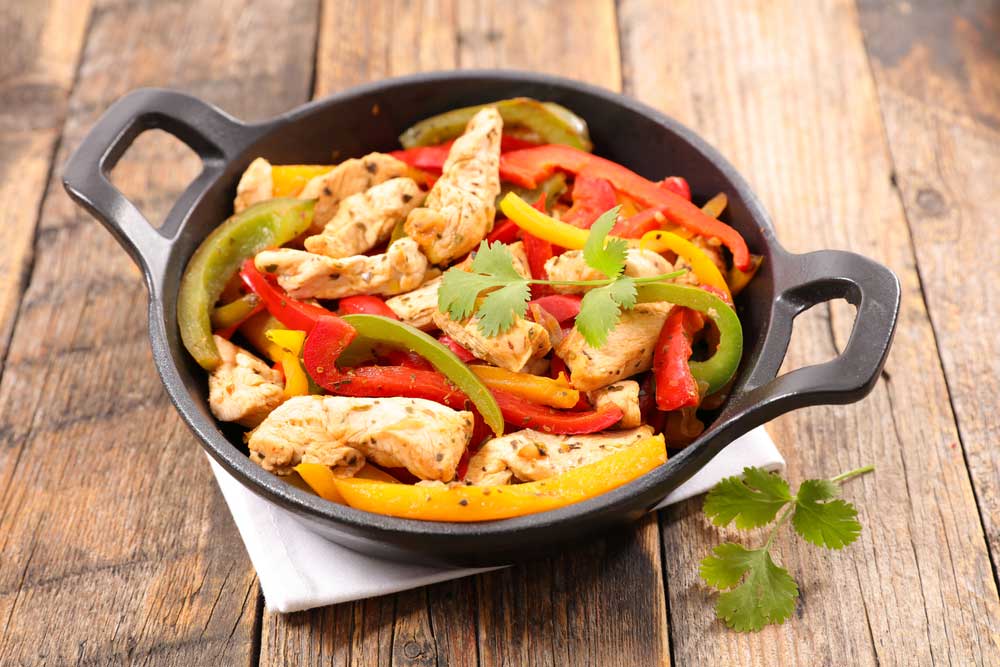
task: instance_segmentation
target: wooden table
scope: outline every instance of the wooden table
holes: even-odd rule
[[[995,568],[1000,552],[1000,330],[997,325],[1000,252],[1000,5],[994,2],[834,0],[564,1],[276,1],[11,0],[0,9],[0,200],[5,206],[0,243],[0,665],[194,665],[387,664],[426,665],[1000,664],[1000,615]],[[789,249],[847,248],[883,261],[899,274],[904,292],[900,326],[886,371],[871,397],[856,406],[809,408],[772,423],[794,481],[875,463],[877,472],[847,485],[865,528],[859,541],[841,554],[825,552],[786,536],[777,547],[803,589],[792,620],[751,636],[729,632],[713,619],[713,597],[698,582],[695,562],[724,537],[706,523],[694,499],[580,550],[495,573],[374,599],[285,616],[266,612],[253,570],[198,446],[171,408],[152,366],[144,323],[145,292],[137,271],[104,230],[68,201],[59,184],[59,167],[106,106],[134,87],[156,85],[191,91],[246,119],[263,119],[352,84],[419,70],[499,66],[533,69],[582,79],[642,99],[693,127],[732,160],[757,190]],[[164,134],[144,134],[114,173],[114,181],[157,221],[199,168],[195,156]],[[833,357],[847,339],[853,312],[836,302],[800,316],[786,365],[796,367]]]

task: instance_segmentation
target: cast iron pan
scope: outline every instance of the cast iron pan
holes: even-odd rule
[[[686,128],[653,109],[623,96],[574,81],[531,73],[504,71],[466,71],[423,74],[363,85],[303,106],[267,122],[247,125],[195,97],[168,90],[138,89],[113,104],[87,136],[65,167],[64,184],[71,197],[107,227],[143,271],[149,294],[149,330],[155,363],[174,405],[211,456],[253,492],[291,511],[313,531],[353,549],[400,560],[469,565],[495,565],[530,557],[640,517],[737,437],[787,411],[809,405],[856,402],[872,389],[886,358],[897,319],[900,291],[895,275],[885,267],[853,253],[829,250],[794,256],[779,245],[768,217],[742,177],[712,148]],[[239,437],[228,438],[208,410],[206,376],[182,347],[176,319],[177,287],[186,262],[209,231],[231,214],[235,185],[252,158],[262,155],[274,163],[324,163],[397,147],[397,135],[414,122],[447,109],[516,96],[528,96],[565,105],[587,120],[597,152],[655,180],[670,175],[686,176],[698,201],[722,191],[730,197],[725,220],[744,235],[752,252],[766,256],[762,270],[737,303],[745,334],[745,356],[730,398],[705,434],[662,467],[621,488],[588,501],[546,513],[489,523],[463,524],[412,521],[371,514],[331,503],[295,488],[250,462]],[[186,142],[203,160],[203,170],[181,196],[160,228],[156,228],[108,181],[108,174],[139,133],[156,127]],[[838,358],[776,377],[787,348],[795,316],[813,305],[840,297],[857,306],[856,322],[846,348]]]

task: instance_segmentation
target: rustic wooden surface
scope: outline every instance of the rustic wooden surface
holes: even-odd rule
[[[1000,6],[997,2],[751,1],[658,2],[651,0],[548,1],[244,2],[233,0],[179,2],[21,0],[0,6],[0,168],[0,200],[7,204],[0,248],[0,664],[315,665],[1000,664],[1000,615],[995,564],[1000,556],[1000,416],[1000,338],[996,334],[1000,191]],[[503,571],[395,595],[285,616],[266,611],[251,567],[199,449],[169,405],[151,364],[143,323],[145,300],[138,273],[105,232],[69,202],[58,185],[58,168],[106,106],[133,87],[160,84],[193,92],[246,119],[263,118],[358,82],[420,70],[496,66],[555,72],[630,94],[675,116],[711,141],[745,174],[769,210],[787,247],[800,252],[827,247],[852,249],[887,263],[899,274],[904,292],[901,323],[885,374],[870,398],[858,405],[809,409],[779,419],[769,427],[788,458],[791,478],[827,474],[874,462],[877,473],[849,483],[847,494],[862,510],[863,537],[844,553],[828,554],[791,539],[778,541],[781,555],[803,586],[797,613],[786,625],[751,635],[732,634],[713,620],[711,595],[697,582],[695,562],[719,540],[694,499],[577,551]],[[156,221],[199,167],[190,150],[154,131],[140,138],[112,177]],[[834,356],[850,332],[851,309],[832,303],[801,316],[786,364],[792,368]]]

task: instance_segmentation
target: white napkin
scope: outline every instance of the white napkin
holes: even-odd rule
[[[290,513],[254,495],[210,458],[218,483],[242,537],[261,584],[268,610],[285,613],[387,594],[486,571],[497,568],[444,568],[387,561],[350,550],[312,533]],[[771,470],[783,470],[785,461],[762,426],[733,442],[703,468],[661,502],[658,508],[686,499],[706,491],[722,478],[740,473],[747,466],[756,466]]]

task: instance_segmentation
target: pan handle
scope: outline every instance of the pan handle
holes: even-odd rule
[[[259,132],[255,127],[243,124],[216,107],[192,96],[171,90],[147,88],[136,90],[118,100],[101,117],[69,159],[63,171],[63,184],[69,195],[102,223],[143,270],[149,282],[164,269],[172,240],[178,233],[183,212],[188,211],[222,172],[227,162],[237,156]],[[180,196],[163,226],[155,229],[140,211],[109,180],[108,175],[128,148],[141,133],[150,129],[162,129],[185,143],[202,159],[202,171]]]
[[[860,400],[872,390],[885,363],[897,323],[901,291],[898,279],[890,269],[865,257],[847,251],[825,250],[799,255],[788,255],[781,259],[775,278],[777,296],[763,343],[757,354],[753,370],[742,387],[743,391],[729,402],[710,430],[724,444],[786,412],[803,407],[822,404],[843,404]],[[856,319],[846,347],[837,357],[824,363],[805,367],[777,376],[787,350],[795,317],[810,307],[837,298],[844,298],[857,308]]]

